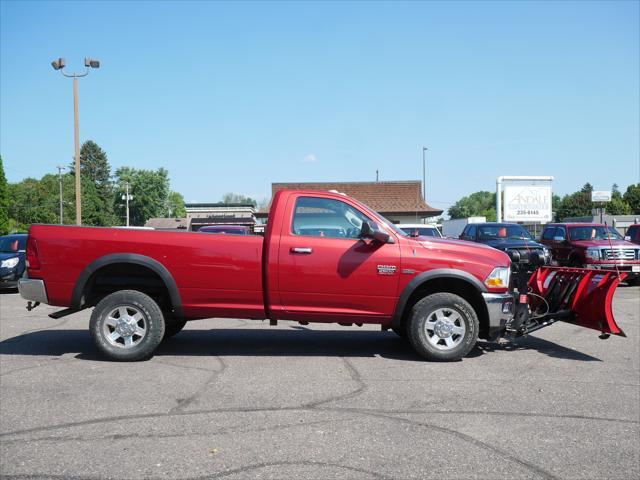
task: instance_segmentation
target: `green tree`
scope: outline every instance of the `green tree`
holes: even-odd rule
[[[82,223],[88,225],[107,226],[115,223],[113,199],[113,184],[111,180],[111,172],[106,152],[94,141],[88,140],[82,144],[80,152],[81,183],[82,193]],[[75,166],[72,162],[70,166],[71,173],[75,175]]]
[[[28,226],[34,223],[56,223],[55,204],[55,199],[48,190],[47,186],[39,180],[32,178],[27,178],[18,183],[9,185],[9,193],[11,201],[9,205],[9,217],[14,220],[14,228],[21,230],[26,230]]]
[[[9,188],[7,180],[4,171],[2,158],[0,155],[0,235],[4,235],[9,233]]]
[[[133,197],[129,204],[130,210],[130,225],[143,226],[148,219],[166,214],[170,189],[170,184],[167,170],[163,168],[156,170],[147,170],[128,167],[121,167],[115,172],[117,188],[115,192],[115,202],[120,219],[124,219],[126,215],[125,208],[125,201],[120,198],[125,192],[125,182],[129,183],[129,192]]]
[[[488,221],[495,221],[497,217],[495,208],[496,198],[496,194],[488,191],[480,191],[472,194],[457,201],[453,206],[448,209],[448,213],[451,219],[461,218],[465,218],[473,216],[482,216],[486,217]]]
[[[181,218],[186,217],[186,213],[185,204],[183,196],[179,192],[171,191],[168,196],[167,201],[167,207],[166,216],[172,218]]]
[[[632,184],[628,186],[623,196],[623,200],[629,205],[631,212],[629,213],[636,215],[640,215],[640,183],[636,184]]]
[[[557,220],[561,221],[567,218],[571,217],[590,216],[593,206],[591,199],[591,195],[590,191],[581,190],[564,196],[556,212]]]
[[[223,195],[222,202],[226,204],[251,204],[256,208],[257,204],[256,200],[250,197],[235,193],[227,193]]]
[[[613,215],[623,215],[632,213],[631,208],[627,202],[625,202],[619,190],[618,185],[614,183],[612,187],[612,192],[611,201],[606,204],[606,213]]]

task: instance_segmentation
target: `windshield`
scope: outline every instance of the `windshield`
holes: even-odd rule
[[[569,228],[570,238],[575,241],[586,240],[600,240],[613,239],[622,240],[623,238],[615,228],[606,226],[582,226],[578,227],[573,227]]]
[[[0,252],[5,253],[11,253],[26,249],[26,236],[8,236],[0,238]]]
[[[478,236],[481,241],[496,240],[532,240],[532,238],[528,231],[519,225],[494,225],[490,226],[482,226],[478,227]]]
[[[440,232],[434,227],[402,227],[401,230],[406,234],[412,237],[424,236],[435,237],[441,237]]]

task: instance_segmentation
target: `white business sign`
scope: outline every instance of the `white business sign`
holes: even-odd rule
[[[610,202],[611,200],[611,191],[592,191],[591,194],[591,201],[594,202]]]
[[[550,185],[509,185],[504,188],[504,221],[527,222],[536,222],[544,223],[552,221],[552,194]]]

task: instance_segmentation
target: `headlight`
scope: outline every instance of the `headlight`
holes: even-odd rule
[[[586,257],[590,259],[599,260],[600,258],[600,250],[596,248],[587,248],[586,253]]]
[[[0,267],[7,268],[12,268],[19,264],[19,257],[15,257],[8,259],[4,260],[0,263]]]
[[[550,255],[550,253],[548,249],[547,248],[543,248],[543,253],[545,257],[551,256]]]
[[[509,288],[510,268],[506,267],[496,267],[491,273],[484,281],[485,285],[492,288]]]

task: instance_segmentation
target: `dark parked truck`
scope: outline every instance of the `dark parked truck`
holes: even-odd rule
[[[459,238],[465,240],[481,243],[508,253],[514,263],[528,264],[529,260],[533,253],[537,253],[536,258],[544,260],[545,264],[550,262],[550,254],[548,249],[543,245],[535,241],[524,227],[518,224],[508,223],[484,222],[486,223],[479,223],[467,224]]]
[[[486,246],[463,241],[434,238],[427,240],[413,239],[376,213],[347,195],[329,192],[284,190],[275,194],[265,235],[213,235],[197,233],[38,225],[31,226],[27,249],[28,276],[19,282],[20,292],[32,309],[39,302],[68,308],[50,315],[56,318],[93,306],[89,330],[99,350],[113,360],[136,360],[150,356],[163,339],[180,331],[187,320],[215,317],[321,322],[335,322],[348,325],[378,324],[408,338],[416,351],[427,359],[445,361],[461,359],[472,349],[478,338],[492,339],[510,332],[522,334],[553,322],[556,312],[571,322],[590,326],[587,318],[564,314],[563,304],[549,300],[544,312],[537,309],[514,330],[514,296],[510,284],[510,259],[505,253]],[[619,279],[590,281],[581,294],[593,300],[598,292],[615,288]],[[538,296],[554,298],[556,282],[551,278],[535,287]],[[612,319],[607,320],[603,306],[601,331],[609,333],[622,333]],[[584,298],[571,296],[568,301],[580,303]]]

